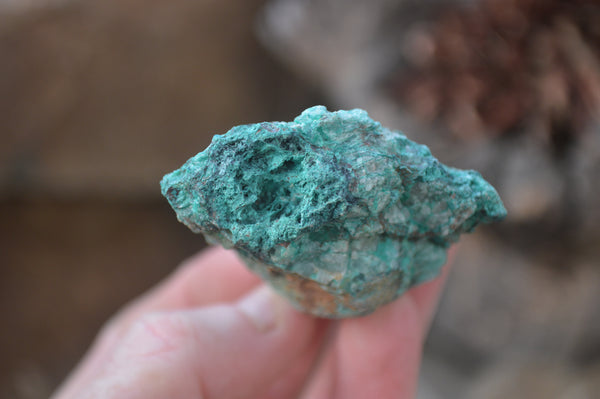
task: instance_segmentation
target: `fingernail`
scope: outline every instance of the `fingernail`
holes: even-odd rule
[[[266,286],[262,286],[254,291],[238,303],[239,310],[243,312],[257,329],[259,331],[264,333],[276,327],[279,321],[282,317],[283,309],[282,299],[276,295],[270,287]]]

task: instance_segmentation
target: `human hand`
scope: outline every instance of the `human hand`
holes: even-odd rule
[[[246,269],[231,251],[213,248],[190,259],[170,278],[125,308],[104,327],[89,352],[52,399],[92,398],[115,399],[184,398],[188,399],[241,398],[301,398],[314,399],[337,398],[414,398],[423,342],[443,283],[446,267],[441,277],[412,289],[397,300],[364,317],[337,321],[318,319],[297,311]]]

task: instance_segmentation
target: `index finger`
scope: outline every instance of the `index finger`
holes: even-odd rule
[[[179,310],[238,300],[260,283],[260,279],[249,271],[238,258],[234,251],[225,249],[221,247],[211,247],[186,260],[170,277],[130,304],[115,317],[111,324],[124,324],[144,313],[178,309]]]
[[[186,309],[218,303],[235,301],[259,284],[260,280],[247,269],[237,257],[233,251],[228,251],[222,248],[211,248],[201,252],[183,263],[171,277],[128,305],[108,322],[96,339],[91,348],[57,393],[58,397],[75,391],[90,378],[105,361],[111,350],[119,341],[132,323],[144,314],[168,310]]]

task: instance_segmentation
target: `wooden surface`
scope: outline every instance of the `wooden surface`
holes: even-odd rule
[[[0,364],[0,398],[44,398],[75,364],[89,345],[99,328],[116,310],[170,273],[180,261],[204,247],[204,240],[179,223],[166,203],[157,201],[142,203],[88,201],[7,201],[0,204],[0,311],[3,316],[3,326],[0,341],[2,360]]]
[[[43,399],[50,393],[81,356],[104,321],[121,306],[168,274],[180,261],[205,245],[202,239],[180,224],[159,191],[159,179],[208,145],[213,134],[223,134],[234,125],[269,120],[290,120],[306,107],[322,102],[315,89],[290,73],[262,48],[254,34],[257,14],[265,0],[240,1],[178,0],[147,0],[57,1],[35,0],[29,6],[10,8],[0,2],[0,311],[4,318],[0,335],[0,398]]]

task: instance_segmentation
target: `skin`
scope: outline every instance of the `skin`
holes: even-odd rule
[[[315,318],[297,311],[248,271],[231,251],[215,248],[203,252],[187,261],[169,278],[119,312],[101,331],[89,352],[51,399],[91,398],[120,399],[189,398],[193,399],[274,398],[328,399],[333,398],[414,398],[423,344],[447,271],[445,266],[440,277],[412,289],[397,300],[364,317],[334,321]]]

